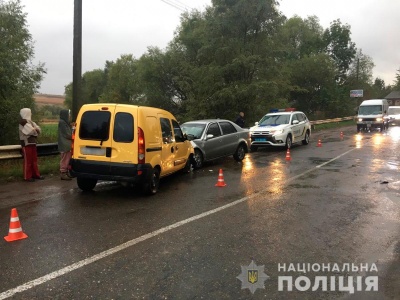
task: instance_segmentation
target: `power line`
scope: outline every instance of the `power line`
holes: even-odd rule
[[[163,2],[183,12],[185,12],[191,9],[190,7],[183,3],[178,0],[160,0]]]

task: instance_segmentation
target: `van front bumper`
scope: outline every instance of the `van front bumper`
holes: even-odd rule
[[[76,177],[94,179],[108,181],[116,181],[123,182],[138,183],[150,180],[152,167],[150,164],[131,164],[115,163],[105,162],[91,161],[76,159],[70,159],[70,172],[72,176]]]

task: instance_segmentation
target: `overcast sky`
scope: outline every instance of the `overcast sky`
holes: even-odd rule
[[[164,49],[172,39],[175,30],[180,23],[181,7],[203,9],[211,4],[211,0],[144,0],[140,1],[124,0],[83,0],[82,73],[96,69],[103,69],[106,61],[114,61],[123,54],[132,54],[137,58],[144,54],[149,46],[156,46]],[[400,0],[280,0],[280,9],[286,17],[291,17],[296,14],[304,18],[313,15],[318,17],[323,28],[328,28],[333,20],[340,19],[342,23],[351,25],[352,40],[363,53],[370,56],[375,63],[374,76],[382,78],[386,84],[393,84],[396,72],[400,67]],[[27,18],[29,29],[35,43],[35,62],[44,62],[47,72],[41,86],[40,93],[60,95],[64,93],[64,86],[72,81],[73,43],[73,0],[21,0]]]

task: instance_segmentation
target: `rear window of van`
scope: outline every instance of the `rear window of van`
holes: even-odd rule
[[[133,131],[134,127],[134,123],[133,116],[128,113],[120,112],[116,114],[114,124],[113,138],[115,142],[129,143],[133,141],[134,139],[134,133]]]
[[[105,141],[109,139],[109,134],[111,114],[109,111],[85,111],[82,116],[80,125],[79,134],[80,139],[89,140],[94,140]]]

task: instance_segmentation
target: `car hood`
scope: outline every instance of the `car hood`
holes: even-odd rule
[[[280,130],[285,128],[289,125],[287,124],[281,124],[279,125],[275,125],[259,126],[259,125],[251,127],[250,130],[250,131],[254,132],[255,131],[268,132],[272,130]]]

